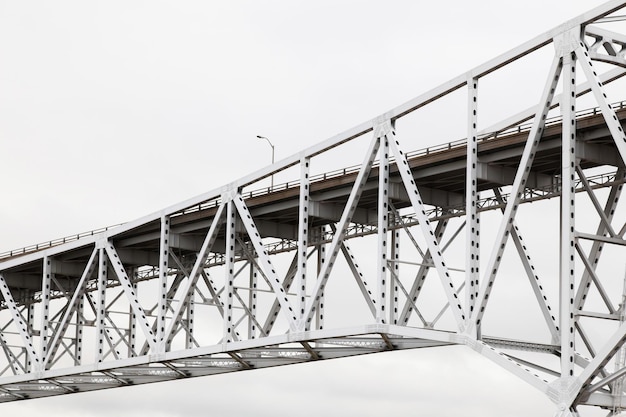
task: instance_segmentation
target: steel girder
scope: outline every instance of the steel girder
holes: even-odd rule
[[[231,184],[124,225],[3,254],[0,264],[0,401],[9,401],[403,349],[465,345],[533,385],[554,401],[558,415],[577,416],[587,406],[602,407],[615,414],[625,408],[623,378],[626,373],[626,333],[623,278],[612,263],[624,259],[626,219],[619,206],[625,176],[626,146],[624,102],[615,107],[607,98],[605,86],[625,75],[623,54],[626,36],[597,26],[599,20],[625,7],[624,1],[611,1],[378,117]],[[553,59],[537,106],[480,131],[479,92],[482,78],[549,44],[554,44]],[[467,139],[411,153],[400,143],[410,139],[397,122],[461,88],[467,88],[466,113]],[[533,302],[523,305],[521,321],[537,315],[540,322],[509,337],[495,321],[509,327],[514,310],[497,306],[498,285],[511,285],[513,272],[504,266],[517,258]],[[534,201],[558,215],[556,247],[532,246],[528,240],[521,207]],[[362,144],[361,165],[312,176],[317,160],[335,151],[341,159],[344,144],[355,141]],[[289,172],[290,167],[300,167],[293,181],[256,192],[253,187],[267,177]],[[531,254],[550,250],[558,260],[557,271],[542,275]],[[591,93],[599,107],[577,112],[578,97]],[[600,75],[594,60],[619,67]],[[557,210],[549,199],[561,202]],[[585,224],[595,222],[590,232]]]

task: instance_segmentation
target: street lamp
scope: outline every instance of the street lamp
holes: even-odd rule
[[[263,139],[267,141],[271,147],[272,151],[272,165],[273,165],[275,161],[274,156],[275,158],[275,148],[271,141],[266,137],[259,135],[255,136],[260,139]],[[273,181],[273,173],[271,176],[271,189],[273,189],[274,182]]]

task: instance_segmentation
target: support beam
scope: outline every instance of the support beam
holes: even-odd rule
[[[378,235],[377,273],[376,308],[376,322],[382,324],[389,323],[386,310],[386,298],[388,290],[388,279],[389,275],[388,268],[388,231],[389,221],[388,217],[389,213],[389,198],[388,194],[389,182],[389,138],[385,135],[380,137],[378,181]]]
[[[586,35],[594,38],[594,43],[588,47],[589,53],[591,59],[624,67],[626,67],[626,36],[618,33],[594,26],[587,26],[585,30]]]
[[[309,229],[310,185],[309,175],[310,169],[310,158],[302,158],[300,165],[300,184],[299,207],[298,242],[298,259],[296,279],[297,283],[296,285],[298,297],[298,326],[300,327],[304,317],[306,306],[306,295],[307,255],[309,240]]]
[[[560,249],[560,301],[561,377],[574,377],[575,340],[575,319],[574,315],[575,303],[575,249],[574,245],[575,237],[575,209],[576,125],[575,110],[576,98],[575,94],[576,78],[576,57],[572,50],[566,49],[563,54],[563,98],[561,102],[562,126],[562,169],[561,178],[562,182],[560,220],[561,218]]]
[[[95,356],[96,362],[102,362],[104,358],[105,326],[106,302],[106,291],[108,276],[108,261],[104,247],[99,247],[97,288],[97,303],[96,326],[96,334],[97,340]]]
[[[159,284],[160,292],[158,304],[156,333],[157,349],[160,352],[165,352],[166,347],[164,341],[166,313],[167,309],[168,277],[169,269],[168,265],[169,261],[170,221],[169,216],[162,216],[161,221],[160,249],[159,254]]]
[[[477,202],[479,198],[477,181],[478,155],[477,127],[478,97],[478,78],[468,79],[468,119],[467,128],[468,134],[466,164],[466,225],[465,284],[467,319],[468,321],[474,311],[475,303],[478,296],[480,264],[480,223],[477,207]]]
[[[224,328],[223,331],[223,341],[229,343],[233,341],[234,328],[233,325],[233,300],[235,269],[235,256],[237,211],[233,201],[227,202],[226,227],[226,251],[225,255],[226,259],[224,282],[225,290],[224,314],[223,319]]]
[[[50,320],[50,297],[52,281],[52,259],[49,257],[44,257],[43,264],[42,284],[41,303],[40,344],[40,350],[39,355],[42,360],[40,364],[40,368],[36,370],[42,371],[45,364],[45,359],[47,355]]]

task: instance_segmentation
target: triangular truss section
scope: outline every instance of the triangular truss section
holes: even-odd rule
[[[615,104],[608,97],[626,74],[626,36],[617,29],[626,1],[610,1],[417,97],[351,129],[241,179],[127,224],[0,254],[0,402],[313,361],[401,349],[465,345],[532,385],[555,403],[556,416],[582,416],[587,407],[599,407],[615,416],[626,409],[626,290],[624,273],[626,216],[621,198],[626,176],[626,100]],[[548,68],[541,80],[516,78],[493,96],[490,75],[528,58],[534,68]],[[518,108],[514,86],[537,92],[538,101],[526,110]],[[489,99],[514,115],[489,126],[480,125],[490,114]],[[450,141],[423,149],[430,124]],[[512,273],[525,288],[513,294]],[[590,96],[596,106],[585,110],[580,104]],[[274,184],[274,176],[290,180]],[[462,107],[447,106],[456,99]],[[507,306],[505,297],[517,297]]]

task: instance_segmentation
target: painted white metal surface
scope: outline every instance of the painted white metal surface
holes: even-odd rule
[[[616,357],[626,340],[622,301],[614,295],[614,275],[601,262],[624,262],[625,215],[618,211],[626,161],[625,111],[610,104],[605,86],[623,76],[625,35],[599,27],[597,20],[626,7],[625,1],[611,1],[354,128],[223,187],[129,223],[69,242],[0,261],[0,401],[16,400],[403,349],[464,344],[532,385],[554,401],[556,415],[577,416],[587,405],[620,411],[623,397],[624,361]],[[479,87],[487,76],[552,43],[554,47],[546,84],[532,87],[542,92],[537,105],[480,131],[478,124],[480,112]],[[398,122],[464,87],[468,89],[465,109],[467,140],[413,154],[400,143],[408,136]],[[540,277],[520,225],[520,207],[527,202],[559,199],[558,245],[551,256],[558,260],[558,307],[551,303],[548,287],[555,277]],[[533,298],[518,319],[540,316],[540,335],[488,333],[495,285],[509,285],[504,268],[506,255],[515,259]],[[331,152],[343,153],[342,145],[362,139],[359,167],[313,180],[311,166]],[[577,101],[590,93],[599,106],[590,113],[577,113]],[[298,168],[293,184],[273,184],[273,175],[287,174],[292,167]],[[593,233],[581,226],[579,205],[593,208],[584,220],[598,225]],[[247,187],[272,176],[272,185],[267,192],[254,194]],[[618,67],[600,75],[597,62]],[[487,218],[495,236],[483,238]],[[561,117],[557,122],[548,117],[557,110]],[[340,309],[327,307],[339,299]],[[520,125],[532,119],[530,130]],[[507,323],[514,317],[494,317]]]

